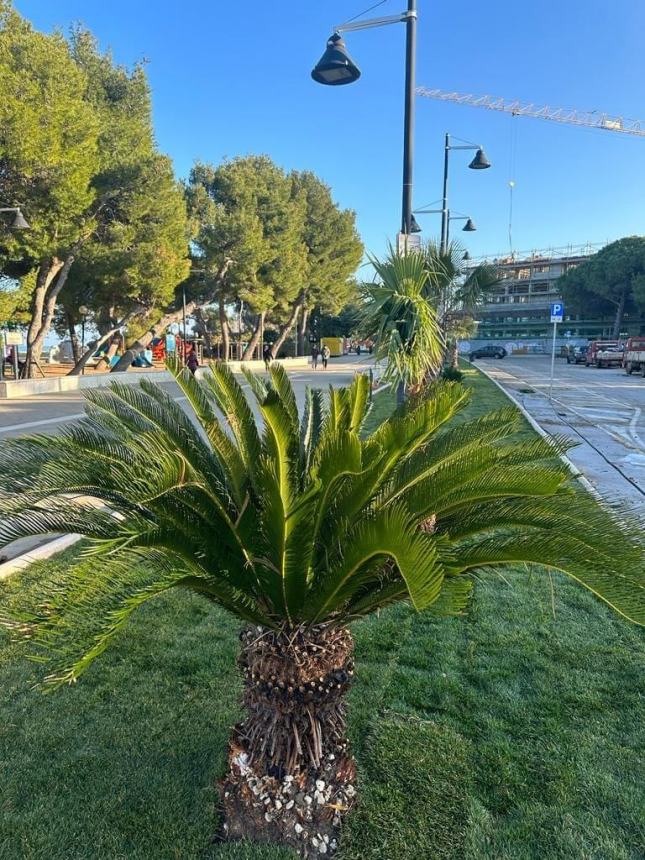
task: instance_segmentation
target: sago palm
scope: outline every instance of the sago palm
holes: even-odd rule
[[[405,390],[418,388],[428,376],[437,372],[441,365],[445,342],[439,317],[432,302],[428,301],[428,276],[427,259],[424,251],[414,250],[401,254],[390,248],[388,256],[383,261],[375,257],[369,258],[377,280],[361,285],[365,308],[361,325],[364,336],[376,343],[376,360],[387,360],[382,378],[395,384],[399,393],[399,403],[403,402]]]
[[[56,435],[4,441],[0,462],[0,543],[43,532],[79,533],[87,537],[80,558],[70,567],[59,589],[4,622],[29,639],[37,657],[49,666],[45,684],[73,682],[107,646],[137,607],[171,588],[187,589],[244,620],[239,664],[243,675],[245,714],[231,738],[228,774],[220,785],[227,836],[277,840],[294,845],[304,857],[334,852],[341,815],[353,805],[355,769],[346,739],[344,698],[354,670],[350,622],[402,600],[438,616],[465,611],[475,576],[510,566],[568,574],[632,621],[643,623],[643,539],[638,530],[620,523],[584,493],[571,488],[569,471],[558,456],[567,443],[540,439],[517,441],[518,413],[510,407],[473,420],[450,423],[469,398],[458,385],[436,385],[427,400],[406,406],[365,439],[359,434],[367,409],[368,379],[358,375],[349,389],[308,392],[301,419],[290,382],[281,367],[271,367],[269,382],[247,374],[261,420],[260,428],[239,383],[225,366],[217,363],[199,382],[183,370],[175,375],[194,411],[193,421],[168,395],[149,381],[87,392],[87,417]]]

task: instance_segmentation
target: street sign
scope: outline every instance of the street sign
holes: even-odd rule
[[[19,331],[5,331],[5,341],[6,345],[14,345],[19,346],[23,344],[23,334]]]
[[[563,322],[564,316],[564,306],[563,302],[552,302],[550,305],[550,323],[559,323]]]
[[[421,247],[421,236],[418,234],[404,234],[400,232],[397,235],[397,250],[400,255],[407,253],[409,251],[419,250]]]

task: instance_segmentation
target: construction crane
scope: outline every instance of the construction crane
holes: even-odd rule
[[[537,106],[533,103],[525,103],[518,100],[511,101],[487,95],[479,96],[419,87],[415,90],[417,95],[428,98],[508,113],[517,116],[526,116],[563,123],[595,128],[637,136],[645,137],[645,121],[630,119],[597,111],[579,111],[574,109],[552,108],[548,106]]]

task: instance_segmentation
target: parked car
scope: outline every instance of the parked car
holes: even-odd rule
[[[587,345],[578,346],[569,346],[566,353],[566,359],[568,364],[575,363],[573,364],[586,363]]]
[[[612,366],[622,366],[624,350],[622,345],[617,341],[592,341],[589,346],[585,358],[585,366],[593,365],[598,368]]]
[[[623,366],[627,374],[630,375],[634,372],[639,372],[645,379],[645,337],[629,337],[626,343],[623,359]]]
[[[474,350],[469,353],[470,360],[481,358],[495,358],[500,359],[507,356],[507,351],[504,347],[493,345],[487,345]]]

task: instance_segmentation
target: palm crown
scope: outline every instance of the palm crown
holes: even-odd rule
[[[277,630],[330,622],[340,625],[401,599],[441,614],[461,612],[467,604],[474,572],[523,562],[568,573],[632,621],[644,622],[642,594],[643,546],[637,530],[619,523],[587,495],[571,488],[568,468],[557,456],[567,447],[563,440],[517,442],[518,412],[508,407],[477,419],[448,425],[468,400],[467,390],[457,385],[436,385],[427,400],[404,407],[365,439],[359,435],[368,407],[368,380],[359,374],[348,389],[307,392],[304,413],[300,420],[294,392],[283,368],[272,365],[269,383],[247,372],[263,425],[260,430],[240,384],[224,364],[214,364],[200,382],[178,367],[174,373],[196,415],[196,423],[161,389],[148,381],[87,392],[87,417],[58,435],[6,441],[0,458],[0,546],[25,535],[55,531],[84,534],[88,539],[80,559],[70,568],[57,593],[47,595],[45,605],[4,622],[33,638],[50,664],[49,683],[74,680],[101,651],[138,605],[171,587],[188,588],[253,623]]]

